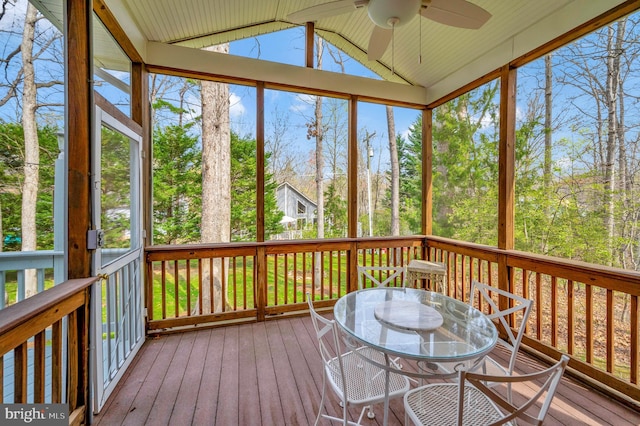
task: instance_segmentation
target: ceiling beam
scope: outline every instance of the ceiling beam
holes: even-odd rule
[[[425,88],[314,69],[220,53],[150,42],[147,46],[148,59],[147,63],[150,70],[181,70],[190,71],[215,79],[242,82],[253,85],[260,81],[264,82],[268,87],[289,88],[306,92],[318,91],[332,94],[337,97],[347,98],[352,95],[357,95],[363,100],[374,102],[390,101],[393,103],[422,108],[427,98],[427,93]]]

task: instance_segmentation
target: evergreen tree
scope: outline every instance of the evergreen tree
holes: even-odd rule
[[[325,193],[325,220],[327,221],[326,232],[325,236],[331,238],[344,238],[347,234],[347,201],[341,197],[336,188],[335,180],[329,184]]]
[[[256,241],[256,176],[257,172],[256,153],[256,144],[255,139],[241,138],[232,130],[231,138],[231,241]],[[265,173],[265,239],[269,239],[271,235],[282,232],[283,228],[280,222],[284,214],[276,207],[276,185],[272,174]],[[265,162],[268,162],[269,155],[268,152],[265,156]]]
[[[434,143],[433,186],[433,232],[437,235],[484,244],[497,245],[498,139],[498,99],[498,82],[493,82],[460,96],[434,110],[433,139]]]
[[[2,222],[0,228],[4,251],[19,251],[21,247],[21,218],[20,203],[21,195],[20,190],[23,177],[22,170],[24,166],[23,147],[24,147],[22,126],[17,123],[0,123],[0,207],[2,211]],[[50,126],[38,128],[38,136],[40,143],[39,191],[36,209],[37,250],[53,250],[53,201],[55,169],[54,164],[59,152],[57,141],[57,128]]]
[[[199,152],[198,137],[188,133],[192,126],[188,124],[183,126],[169,125],[162,129],[157,129],[154,133],[154,244],[175,244],[192,243],[199,240],[200,231],[199,224],[200,220],[201,192],[200,165],[201,156]]]

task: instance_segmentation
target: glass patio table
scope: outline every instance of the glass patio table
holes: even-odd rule
[[[344,334],[343,339],[348,347],[352,349],[364,345],[377,349],[385,355],[385,365],[377,365],[387,371],[387,377],[391,371],[414,377],[434,377],[443,378],[455,376],[457,372],[438,372],[436,362],[454,363],[456,370],[460,368],[471,368],[483,358],[497,344],[498,332],[492,321],[482,312],[467,304],[439,293],[419,289],[383,287],[359,290],[341,297],[334,306],[334,319]],[[417,361],[418,373],[401,370],[393,360],[397,357]],[[385,399],[384,422],[386,426],[388,414],[388,388]]]

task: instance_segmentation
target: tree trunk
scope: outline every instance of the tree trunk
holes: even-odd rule
[[[387,118],[388,135],[391,169],[391,236],[400,236],[399,198],[399,164],[397,146],[397,142],[395,132],[395,128],[393,108],[387,104],[386,108]]]
[[[552,75],[552,54],[545,55],[545,98],[544,141],[544,186],[547,191],[551,187],[552,166],[551,168],[552,161]]]
[[[608,238],[608,244],[609,252],[612,253],[615,227],[614,219],[615,209],[615,201],[613,195],[615,188],[615,161],[617,126],[617,93],[619,77],[620,61],[619,56],[615,50],[613,43],[614,41],[614,31],[613,26],[608,26],[607,56],[607,74],[605,99],[608,115],[608,128],[606,144],[606,153],[604,183],[605,188],[605,227]]]
[[[21,212],[22,246],[22,251],[35,251],[37,247],[36,206],[39,182],[39,143],[37,131],[36,111],[37,105],[37,92],[32,54],[34,41],[35,27],[37,16],[37,10],[32,4],[28,2],[23,36],[21,46],[23,73],[22,120],[25,147],[24,158],[24,179],[22,187],[22,208]],[[29,297],[37,293],[37,281],[35,269],[25,270],[25,296]]]
[[[224,242],[230,242],[231,199],[230,184],[230,134],[229,111],[229,90],[227,84],[202,81],[201,93],[202,109],[202,195],[201,242],[205,243]],[[223,290],[226,286],[227,261],[220,259],[214,259],[212,263],[207,262],[203,263],[202,313],[220,312],[227,301]],[[224,44],[206,49],[216,52],[228,53],[230,45]]]

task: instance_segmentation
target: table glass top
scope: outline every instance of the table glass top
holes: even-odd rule
[[[334,308],[334,317],[337,323],[350,335],[362,343],[376,348],[384,352],[418,360],[446,362],[473,359],[485,354],[495,346],[498,336],[496,327],[488,317],[468,304],[435,292],[409,288],[371,288],[350,293],[339,299]]]

